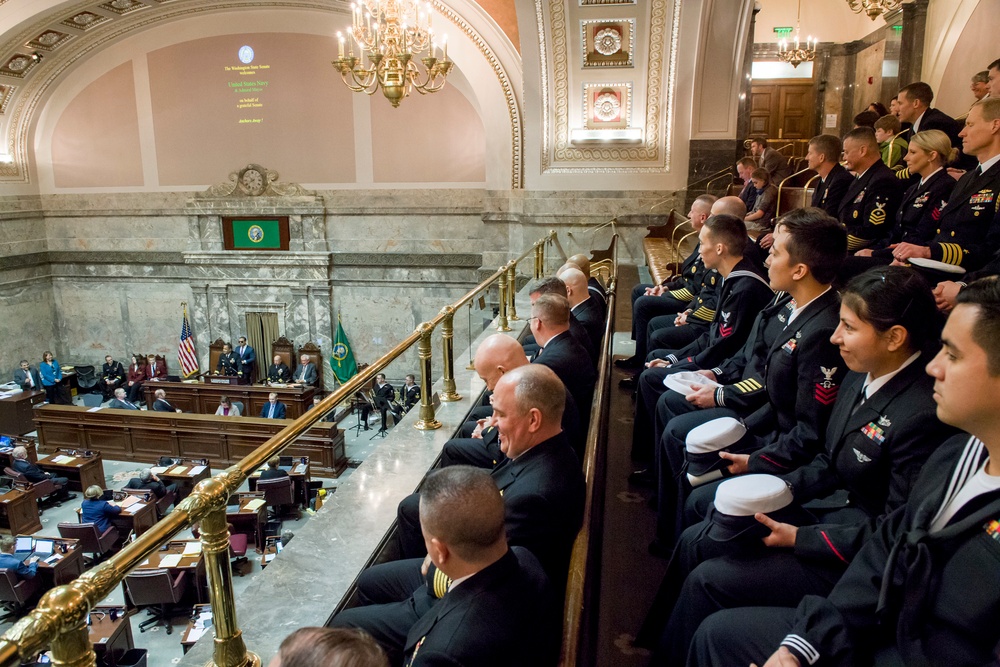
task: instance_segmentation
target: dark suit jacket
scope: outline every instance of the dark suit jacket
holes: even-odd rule
[[[414,624],[407,635],[404,650],[409,667],[453,665],[549,667],[557,662],[559,643],[559,609],[561,605],[536,558],[526,549],[511,547],[503,557],[456,586]]]
[[[927,245],[934,237],[943,211],[957,182],[942,168],[921,185],[919,180],[905,192],[897,214],[895,225],[886,244],[905,242],[920,245]],[[888,246],[874,251],[873,256],[891,259],[892,251]]]
[[[838,163],[833,167],[825,180],[821,179],[814,192],[811,202],[811,206],[821,208],[831,216],[837,218],[841,204],[854,178],[848,170]]]
[[[29,389],[28,380],[29,373],[34,384],[34,390],[41,391],[43,390],[40,374],[37,369],[30,366],[27,372],[18,367],[14,372],[14,380],[21,388],[25,390]]]
[[[935,108],[928,108],[920,121],[918,131],[922,132],[934,129],[945,132],[948,136],[953,147],[960,152],[955,166],[966,170],[975,168],[977,161],[973,156],[968,156],[962,153],[963,143],[959,135],[963,127],[962,123]],[[899,133],[909,140],[914,135],[912,125],[907,131]]]
[[[760,165],[770,173],[772,182],[777,186],[785,178],[789,176],[792,172],[787,159],[780,152],[769,146],[763,150],[763,152],[759,159]]]
[[[589,353],[566,331],[549,340],[532,362],[546,366],[552,369],[572,395],[579,410],[584,433],[589,422],[589,406],[591,405],[597,377],[593,365],[589,362]]]
[[[315,364],[310,362],[304,366],[299,366],[294,375],[293,380],[295,382],[299,382],[304,370],[304,377],[301,381],[306,385],[311,386],[315,386],[318,376]]]
[[[122,401],[117,398],[115,398],[110,401],[109,407],[118,409],[135,410],[140,409],[133,404],[131,404],[126,401]]]
[[[171,412],[175,412],[176,408],[171,404],[167,401],[163,399],[156,399],[153,404],[153,410],[156,411]]]
[[[139,477],[134,477],[128,481],[124,488],[128,489],[145,490],[149,490],[159,499],[166,495],[166,488],[163,483],[151,479],[149,482],[143,482]]]
[[[286,415],[286,405],[279,401],[276,401],[274,408],[274,412],[273,417],[269,415],[271,408],[270,402],[266,403],[262,408],[260,417],[265,418],[284,419]]]
[[[49,475],[36,465],[24,459],[14,459],[12,463],[12,468],[16,471],[22,473],[29,482],[35,483],[43,481],[49,478]]]
[[[606,305],[602,305],[595,298],[589,298],[576,306],[571,312],[580,322],[586,330],[590,341],[595,351],[600,350],[605,326],[605,319]]]
[[[490,473],[503,495],[507,536],[510,544],[526,547],[537,557],[556,588],[560,591],[565,585],[571,548],[582,521],[585,487],[580,463],[570,446],[564,433],[536,445],[513,460],[505,459]]]

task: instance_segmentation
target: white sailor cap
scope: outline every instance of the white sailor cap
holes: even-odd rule
[[[691,430],[686,437],[685,448],[686,470],[690,484],[696,486],[723,477],[722,468],[727,467],[730,463],[719,456],[719,451],[729,451],[743,439],[748,429],[737,419],[730,417],[721,417],[707,422]]]
[[[766,514],[777,521],[801,525],[806,521],[804,511],[794,504],[793,494],[785,481],[776,476],[764,474],[748,474],[725,480],[717,487],[714,503],[707,515],[709,537],[718,541],[729,541],[743,536],[760,538],[768,535],[769,529],[758,522],[753,516],[758,513]]]

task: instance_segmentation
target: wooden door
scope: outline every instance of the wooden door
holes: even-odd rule
[[[814,133],[814,89],[811,81],[804,83],[800,80],[766,80],[753,82],[751,92],[750,115],[750,136],[765,135],[771,139],[810,139]]]

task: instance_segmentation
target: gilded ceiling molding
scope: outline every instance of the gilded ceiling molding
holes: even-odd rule
[[[641,147],[632,145],[578,148],[571,145],[569,140],[571,116],[569,112],[570,93],[569,30],[567,18],[567,0],[548,0],[552,53],[550,59],[547,49],[544,19],[545,0],[535,0],[541,63],[543,133],[541,151],[541,164],[543,173],[662,173],[669,170],[671,150],[671,122],[675,91],[677,52],[679,37],[681,3],[668,0],[650,0],[649,57],[646,78],[646,114],[644,138]],[[582,162],[637,162],[659,162],[656,166],[632,167],[586,167],[569,165]],[[665,39],[667,30],[668,8],[671,4],[673,9],[669,40]],[[666,80],[667,92],[663,94],[664,66],[670,70]],[[553,86],[549,85],[548,66],[551,61]]]
[[[206,12],[214,13],[232,9],[263,8],[258,0],[196,0],[189,2],[175,1],[154,6],[142,5],[147,11],[128,13],[87,33],[76,36],[72,43],[60,50],[60,57],[48,59],[39,67],[39,72],[21,87],[13,105],[6,133],[7,152],[13,158],[11,163],[0,163],[0,183],[30,183],[27,166],[30,126],[46,91],[75,63],[128,33],[150,27],[160,22],[189,17]],[[462,17],[440,0],[430,0],[436,9],[472,41],[490,65],[503,91],[511,124],[510,135],[512,154],[510,183],[513,189],[523,188],[522,141],[523,131],[520,111],[510,79],[499,59],[484,38]],[[348,13],[351,9],[345,0],[334,2],[319,0],[279,0],[266,6],[277,8],[301,8],[328,12],[332,10]],[[0,53],[4,53],[31,39],[59,20],[50,16],[44,21],[29,26],[16,37],[0,47]],[[90,7],[101,7],[100,3],[84,2],[68,7],[65,15],[67,19]],[[8,85],[7,98],[14,87]]]

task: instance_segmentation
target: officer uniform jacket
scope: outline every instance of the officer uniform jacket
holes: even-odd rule
[[[692,322],[700,322],[704,324],[710,324],[715,317],[723,280],[720,274],[714,270],[704,270],[701,275],[701,281],[699,289],[695,297],[686,308],[689,312],[688,319]]]
[[[839,322],[839,294],[832,288],[812,301],[793,321],[785,326],[769,348],[764,374],[768,403],[745,420],[750,432],[758,435],[756,443],[762,447],[750,455],[748,472],[779,474],[809,462],[822,451],[822,438],[846,368],[837,347],[829,341]]]
[[[719,305],[709,329],[686,347],[676,352],[667,354],[664,358],[674,363],[681,361],[693,362],[698,368],[712,368],[736,354],[746,341],[758,313],[773,297],[773,292],[766,281],[750,261],[745,258],[736,264],[731,273],[722,282],[719,297]]]
[[[928,532],[938,511],[972,474],[981,469],[988,455],[983,444],[975,438],[962,434],[946,441],[927,461],[907,503],[886,518],[858,554],[827,598],[808,596],[799,604],[791,633],[781,642],[805,664],[848,665],[865,664],[865,653],[874,647],[894,644],[906,665],[994,665],[1000,636],[1000,595],[1000,568],[996,567],[1000,556],[1000,490],[978,496],[961,508],[942,530],[935,533]]]
[[[666,290],[663,295],[682,302],[690,302],[696,297],[702,286],[702,275],[708,271],[705,267],[697,247],[691,253],[682,263],[676,275],[664,284]]]
[[[572,544],[582,522],[584,502],[585,485],[580,463],[570,446],[563,432],[527,450],[515,459],[505,459],[490,473],[504,497],[505,522],[509,544],[526,547],[536,556],[557,589],[561,589],[565,584]]]
[[[931,258],[938,261],[958,265],[970,270],[979,269],[1000,247],[1000,162],[996,162],[983,174],[977,174],[975,170],[967,172],[956,184],[942,213],[936,235],[930,244]]]
[[[899,206],[905,186],[896,177],[892,171],[879,160],[858,177],[852,181],[845,195],[837,216],[848,232],[848,251],[852,252],[875,245],[879,241],[889,237],[892,227],[891,222]]]
[[[278,383],[285,383],[289,382],[291,378],[291,374],[287,365],[283,363],[271,364],[268,368],[268,372],[267,377],[268,381]]]
[[[825,179],[820,179],[814,192],[811,202],[812,207],[820,208],[827,212],[831,217],[838,217],[840,208],[848,189],[854,179],[848,170],[838,163],[831,170]]]
[[[119,384],[125,379],[125,372],[121,362],[113,360],[111,364],[105,363],[102,366],[102,379],[104,382],[111,381],[112,383]]]
[[[468,665],[505,667],[512,665],[547,667],[558,662],[559,607],[553,588],[535,557],[526,549],[511,547],[504,556],[450,590],[411,627],[405,642],[406,665],[413,667]]]
[[[895,218],[895,224],[888,239],[876,245],[885,246],[902,242],[925,246],[934,238],[943,210],[956,183],[944,168],[935,173],[921,185],[919,181],[906,190]],[[873,251],[873,256],[891,259],[893,251],[887,247],[882,247]]]
[[[584,363],[589,359],[587,351],[567,332],[563,332],[549,340],[532,362],[546,366],[552,369],[572,395],[578,408],[583,407],[580,413],[582,430],[586,432],[596,379],[596,372],[592,364]]]
[[[867,374],[849,372],[826,428],[825,450],[810,463],[782,477],[792,486],[795,501],[800,504],[819,498],[809,509],[821,520],[817,524],[799,527],[794,552],[801,556],[849,563],[875,529],[877,520],[904,505],[924,464],[941,442],[957,433],[955,429],[941,423],[935,416],[935,403],[932,397],[934,380],[924,371],[930,356],[925,354],[917,358],[859,406],[860,394]]]
[[[227,376],[235,376],[242,375],[243,365],[239,355],[232,351],[228,353],[221,353],[218,360],[216,370],[221,374]]]
[[[39,391],[43,389],[41,377],[37,369],[29,366],[29,370],[27,372],[18,367],[14,372],[14,381],[24,390],[28,390],[30,387],[28,380],[29,373],[33,383],[34,390]]]

